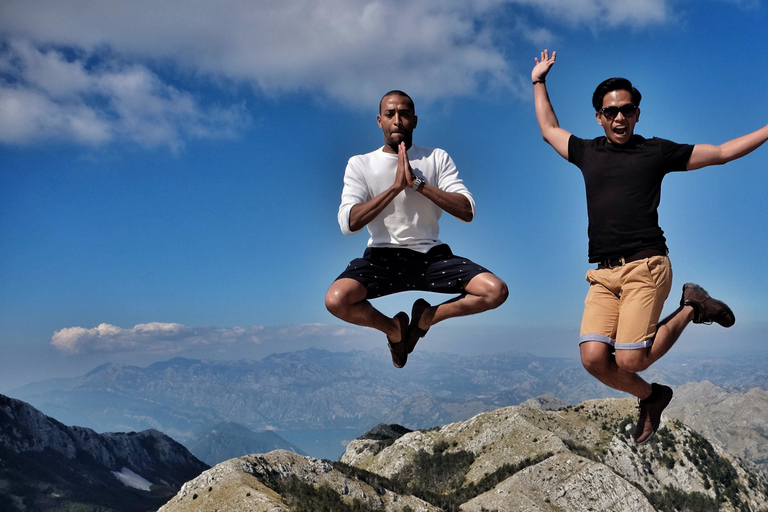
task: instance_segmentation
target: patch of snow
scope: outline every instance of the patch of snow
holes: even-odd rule
[[[126,486],[145,491],[149,491],[153,484],[134,472],[127,468],[123,467],[120,473],[112,471],[112,474]]]

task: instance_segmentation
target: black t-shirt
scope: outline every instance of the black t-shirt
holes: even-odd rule
[[[568,147],[569,161],[581,169],[585,182],[588,214],[589,262],[598,262],[608,257],[627,256],[646,249],[658,249],[666,251],[666,240],[658,223],[658,211],[663,177],[669,172],[684,171],[693,150],[693,145],[679,144],[660,138],[647,139],[635,134],[628,143],[620,146],[609,143],[605,137],[588,140],[571,135]]]

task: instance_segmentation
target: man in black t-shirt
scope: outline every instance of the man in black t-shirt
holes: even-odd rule
[[[704,289],[693,283],[685,283],[679,309],[659,322],[664,302],[670,292],[672,276],[665,237],[657,221],[662,178],[669,172],[692,170],[725,163],[750,153],[768,140],[768,126],[717,146],[707,144],[687,145],[656,138],[646,139],[633,132],[640,115],[640,93],[627,79],[610,78],[598,86],[592,98],[598,124],[604,129],[605,136],[590,140],[580,139],[560,127],[547,93],[545,79],[555,61],[555,54],[544,50],[532,71],[536,116],[543,137],[561,156],[581,169],[585,182],[589,223],[589,261],[598,267],[588,271],[586,278],[590,285],[585,304],[580,336],[580,352],[583,366],[604,384],[636,396],[640,404],[640,415],[634,435],[636,443],[645,443],[658,429],[662,412],[672,398],[671,387],[648,383],[638,375],[669,350],[689,323],[716,323],[729,328],[736,319],[726,304],[709,296]]]

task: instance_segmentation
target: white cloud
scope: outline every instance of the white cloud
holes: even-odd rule
[[[286,340],[294,340],[311,336],[342,336],[354,334],[347,329],[339,333],[339,327],[317,324],[285,326],[267,328],[262,326],[225,328],[207,327],[190,327],[175,323],[152,322],[138,325],[127,329],[104,323],[94,328],[74,327],[65,328],[55,332],[50,343],[61,352],[72,355],[79,354],[124,352],[136,352],[154,354],[174,354],[199,345],[213,345],[230,346],[237,343],[258,344],[269,341]]]
[[[27,144],[42,140],[53,140],[95,145],[122,138],[147,147],[165,146],[178,150],[188,138],[231,136],[249,120],[243,106],[232,106],[225,109],[201,107],[191,95],[164,83],[145,66],[138,64],[125,64],[112,59],[101,60],[97,66],[89,66],[87,54],[72,58],[55,49],[42,49],[22,40],[12,40],[0,52],[0,141],[15,144]]]
[[[20,144],[43,136],[92,145],[123,138],[148,146],[164,145],[177,149],[187,137],[211,137],[236,130],[245,118],[241,107],[203,108],[190,94],[170,85],[151,71],[172,63],[170,72],[239,84],[245,83],[270,96],[295,91],[315,93],[347,105],[367,105],[378,99],[382,91],[397,87],[425,100],[473,94],[487,86],[514,88],[515,65],[502,49],[510,44],[508,37],[537,42],[550,38],[551,30],[525,19],[533,11],[557,24],[582,27],[630,25],[634,27],[663,22],[669,18],[667,0],[637,0],[629,3],[610,0],[438,0],[414,2],[407,0],[296,0],[289,2],[238,0],[211,2],[136,0],[130,1],[60,0],[4,0],[0,5],[0,34],[6,41],[0,77],[0,140]],[[512,13],[520,30],[506,31],[497,21]],[[525,56],[525,74],[531,58]]]
[[[24,144],[41,139],[61,139],[84,144],[98,144],[112,139],[111,126],[105,119],[101,119],[98,113],[84,105],[76,103],[65,104],[56,102],[41,92],[20,87],[10,87],[0,86],[0,141],[13,144]]]

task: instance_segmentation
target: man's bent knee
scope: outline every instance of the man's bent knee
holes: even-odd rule
[[[490,298],[491,306],[490,304],[491,309],[496,308],[503,304],[507,300],[509,293],[507,285],[504,281],[499,280],[499,285],[494,287],[493,292]]]
[[[612,364],[612,359],[611,347],[604,343],[596,341],[587,341],[580,344],[580,354],[583,367],[592,375],[599,378],[609,372]]]
[[[338,312],[343,308],[343,302],[341,299],[341,292],[333,286],[326,292],[325,303],[326,308],[329,312],[335,316],[339,316]]]
[[[628,349],[626,350],[616,350],[616,365],[622,370],[629,373],[637,373],[645,370],[650,366],[650,362],[647,356],[647,349]]]
[[[581,360],[583,366],[591,375],[595,376],[599,376],[605,373],[608,369],[608,361],[602,358],[593,357],[582,355]]]
[[[465,292],[482,298],[488,309],[493,309],[498,307],[507,300],[509,293],[506,283],[493,274],[489,272],[480,274],[471,279],[465,288]]]
[[[328,311],[333,315],[341,318],[349,307],[365,299],[367,292],[364,286],[360,283],[351,279],[342,278],[334,282],[326,293],[325,304]]]

